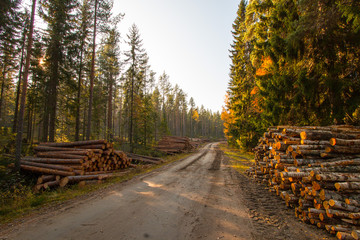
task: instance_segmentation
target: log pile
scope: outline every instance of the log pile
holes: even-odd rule
[[[190,139],[186,137],[166,136],[160,140],[155,148],[158,150],[167,154],[174,154],[188,152],[193,150],[196,148],[197,144],[190,141]]]
[[[91,140],[89,141],[68,142],[58,143],[42,143],[35,147],[36,156],[32,157],[25,157],[21,159],[21,168],[26,171],[30,171],[37,174],[41,174],[35,187],[36,190],[46,189],[50,187],[60,186],[64,186],[68,183],[79,183],[84,184],[84,181],[91,180],[99,180],[118,175],[119,170],[124,169],[130,166],[131,161],[124,152],[114,150],[113,145],[105,140]]]
[[[334,234],[340,239],[358,239],[360,228],[360,129],[351,126],[344,125],[340,126],[318,127],[302,127],[286,126],[270,127],[263,137],[259,139],[259,143],[255,148],[255,165],[247,171],[249,175],[261,182],[268,185],[270,191],[274,192],[284,200],[286,205],[295,209],[295,215],[304,222],[313,224]]]
[[[130,158],[132,163],[135,164],[160,164],[164,162],[164,160],[163,159],[154,157],[141,155],[132,153],[126,153],[129,159]]]

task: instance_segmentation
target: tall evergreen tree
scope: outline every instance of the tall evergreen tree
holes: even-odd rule
[[[17,171],[20,171],[20,164],[21,156],[22,142],[23,128],[23,124],[25,108],[26,95],[27,91],[28,76],[30,65],[30,61],[33,39],[33,34],[34,24],[36,5],[36,0],[32,0],[32,8],[31,15],[30,26],[27,43],[27,53],[25,66],[22,86],[21,97],[20,108],[18,122],[18,126],[16,140],[15,163],[15,167]]]
[[[100,71],[106,86],[107,90],[107,100],[108,98],[107,107],[107,124],[106,131],[108,140],[112,141],[113,137],[113,106],[114,90],[118,76],[120,73],[120,64],[119,59],[120,51],[119,47],[120,39],[120,35],[117,29],[117,24],[120,19],[115,19],[111,27],[107,32],[105,40],[100,51],[99,62],[100,60]]]
[[[133,150],[134,144],[134,129],[136,129],[138,123],[137,121],[139,112],[140,96],[142,89],[143,84],[141,74],[141,66],[146,59],[146,55],[142,45],[142,40],[140,37],[139,31],[135,23],[130,29],[129,33],[127,36],[128,40],[127,42],[131,50],[126,51],[125,54],[126,57],[125,62],[128,66],[126,71],[125,88],[125,100],[128,105],[128,117],[129,127],[128,134],[131,151]]]
[[[108,26],[107,21],[110,20],[112,7],[113,7],[113,0],[94,0],[94,4],[93,31],[92,50],[91,61],[90,76],[89,99],[88,111],[87,124],[86,139],[90,140],[91,134],[91,124],[93,105],[93,93],[95,73],[96,39],[97,31],[100,26],[100,31],[104,32],[106,27]]]
[[[87,53],[87,49],[89,46],[89,42],[91,22],[91,16],[92,16],[90,0],[82,0],[79,7],[77,15],[77,26],[78,40],[77,44],[78,50],[78,65],[77,63],[78,69],[77,71],[78,75],[77,93],[76,102],[76,109],[75,132],[75,140],[77,141],[79,140],[80,132],[81,105],[81,101],[83,84],[83,79],[86,66],[85,60]]]
[[[44,112],[43,123],[44,128],[43,133],[43,141],[49,141],[53,142],[55,140],[56,130],[56,118],[58,94],[58,88],[60,83],[66,80],[67,76],[65,64],[66,64],[66,49],[68,46],[64,45],[70,43],[67,38],[71,37],[72,25],[74,18],[74,9],[76,6],[76,2],[69,0],[62,1],[52,0],[41,1],[41,16],[48,25],[46,40],[47,45],[46,58],[46,66],[48,70],[48,79],[46,89],[47,97],[48,101],[46,103]]]

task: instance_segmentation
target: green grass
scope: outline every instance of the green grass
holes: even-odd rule
[[[224,152],[226,156],[228,156],[232,167],[236,170],[241,173],[243,173],[250,167],[251,167],[254,162],[254,155],[253,153],[244,151],[240,149],[230,147],[227,143],[223,143],[219,145],[220,149]]]
[[[24,216],[40,208],[54,204],[58,204],[63,202],[101,189],[105,189],[116,183],[120,183],[131,179],[138,175],[150,172],[160,168],[168,164],[184,158],[192,154],[190,153],[163,157],[165,162],[158,165],[142,165],[119,177],[109,179],[101,183],[88,185],[81,187],[77,185],[71,185],[64,188],[58,188],[51,190],[47,190],[39,193],[35,193],[31,190],[34,185],[34,180],[30,184],[23,181],[3,189],[0,189],[0,222],[1,224],[10,222],[17,218]]]

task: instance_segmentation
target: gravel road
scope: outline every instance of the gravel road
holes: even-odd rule
[[[0,235],[0,239],[30,239],[43,240],[72,239],[76,240],[85,239],[119,239],[123,240],[142,239],[170,240],[203,239],[299,239],[330,239],[326,232],[321,231],[295,220],[291,210],[287,209],[281,201],[263,188],[231,168],[227,159],[220,150],[216,149],[217,143],[212,143],[207,145],[197,153],[183,160],[178,161],[152,172],[133,179],[125,183],[118,184],[105,191],[100,191],[90,197],[72,202],[59,209],[28,219],[12,228],[6,235]]]

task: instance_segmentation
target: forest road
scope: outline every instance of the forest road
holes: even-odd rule
[[[197,153],[185,159],[169,165],[145,175],[121,184],[99,196],[69,205],[65,209],[59,210],[28,222],[23,223],[9,235],[2,238],[7,239],[34,239],[38,240],[49,239],[122,239],[126,240],[137,239],[175,240],[196,239],[251,239],[251,228],[249,218],[244,206],[237,197],[239,189],[236,184],[232,169],[222,163],[223,154],[216,148],[216,144],[210,143],[203,148]]]
[[[287,208],[282,200],[274,194],[268,191],[265,187],[234,170],[230,164],[229,158],[217,148],[217,143],[210,143],[194,154],[187,158],[169,164],[152,172],[136,177],[129,181],[113,185],[107,189],[98,191],[92,194],[73,201],[65,202],[63,207],[33,216],[7,230],[0,233],[0,240],[6,239],[53,240],[64,239],[68,240],[99,239],[129,240],[137,239],[172,240],[203,239],[210,240],[222,239],[227,240],[234,239],[273,240],[336,239],[325,231],[299,221],[294,215],[293,209]]]

